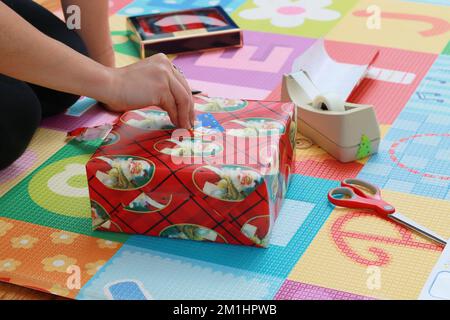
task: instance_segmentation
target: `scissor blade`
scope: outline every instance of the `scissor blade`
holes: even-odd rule
[[[390,218],[423,235],[428,238],[445,246],[447,244],[447,240],[431,230],[417,223],[411,219],[401,214],[401,213],[396,212],[394,213],[389,215],[389,219]]]

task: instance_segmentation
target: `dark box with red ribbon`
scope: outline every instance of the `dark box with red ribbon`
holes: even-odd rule
[[[290,103],[236,100],[201,96],[195,98],[197,124],[193,130],[175,129],[169,119],[167,113],[155,107],[132,111],[124,114],[87,164],[87,170],[92,211],[93,227],[100,230],[126,233],[264,247],[268,247],[271,231],[279,213],[287,189],[294,156],[296,133],[296,107]]]
[[[218,6],[151,14],[147,15],[129,17],[127,20],[127,27],[130,32],[132,42],[140,53],[141,58],[145,58],[157,53],[174,54],[242,47],[243,43],[243,35],[242,31],[222,7]]]

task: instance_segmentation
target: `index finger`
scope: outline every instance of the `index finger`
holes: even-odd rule
[[[174,99],[171,95],[169,95],[164,99],[163,104],[161,107],[168,113],[169,117],[174,125],[177,127],[180,125],[178,121],[178,116],[176,103]]]
[[[178,68],[174,65],[174,74],[177,79],[184,88],[190,98],[189,111],[189,116],[191,123],[191,125],[193,125],[195,120],[194,107],[194,101],[191,88],[183,74],[182,74]]]
[[[186,129],[191,129],[193,125],[190,118],[191,114],[192,106],[193,102],[191,97],[186,91],[182,84],[178,80],[175,76],[169,79],[169,84],[171,92],[176,104],[177,109],[178,121],[178,125]]]

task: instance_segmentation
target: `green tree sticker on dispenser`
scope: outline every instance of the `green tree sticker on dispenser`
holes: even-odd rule
[[[356,157],[358,160],[361,159],[365,158],[372,154],[372,146],[371,141],[366,135],[362,135],[359,149],[358,150]]]

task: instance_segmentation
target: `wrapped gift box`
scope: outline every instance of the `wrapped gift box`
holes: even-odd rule
[[[131,111],[124,114],[87,164],[87,170],[92,211],[93,227],[100,230],[171,238],[197,240],[264,247],[268,247],[270,234],[280,210],[287,188],[293,160],[296,131],[296,108],[290,103],[236,100],[201,96],[196,98],[197,124],[193,130],[174,129],[166,112],[154,107]]]

